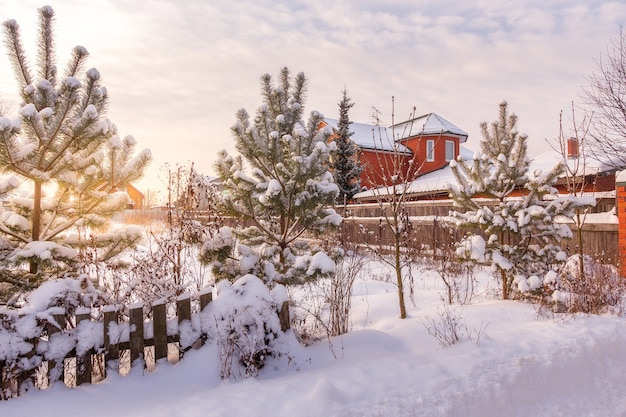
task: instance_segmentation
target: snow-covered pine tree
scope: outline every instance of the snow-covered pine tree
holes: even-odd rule
[[[103,226],[112,215],[125,208],[129,200],[125,190],[126,184],[140,177],[151,157],[148,149],[133,156],[135,141],[132,137],[119,139],[116,126],[105,117],[108,96],[96,69],[83,70],[88,54],[84,47],[78,46],[73,49],[71,58],[62,77],[58,78],[53,35],[54,10],[46,5],[40,10],[37,69],[33,72],[22,45],[19,27],[15,20],[6,20],[4,26],[8,55],[13,67],[21,100],[19,117],[11,119],[4,114],[0,115],[0,169],[6,174],[14,174],[22,180],[21,188],[23,195],[12,198],[10,208],[0,215],[0,230],[5,258],[2,264],[2,280],[15,286],[28,288],[48,277],[46,267],[77,258],[76,247],[92,244],[100,248],[100,257],[111,256],[138,238],[137,230],[97,235],[96,231]],[[89,243],[82,239],[79,230],[92,237]],[[29,264],[28,274],[18,266]]]
[[[299,283],[334,271],[334,264],[326,253],[310,246],[307,239],[341,223],[341,217],[331,208],[337,197],[338,189],[328,168],[330,152],[335,149],[334,142],[326,143],[331,132],[329,128],[319,129],[323,116],[317,112],[311,112],[306,124],[303,120],[306,79],[303,73],[298,73],[292,81],[288,68],[284,67],[275,86],[269,73],[261,77],[263,103],[258,109],[252,122],[246,110],[242,108],[237,114],[237,122],[232,128],[236,148],[240,154],[234,157],[222,150],[215,166],[224,186],[222,205],[225,213],[242,221],[247,227],[233,233],[228,229],[223,229],[205,243],[202,260],[212,264],[219,278],[234,279],[251,272],[267,282]],[[244,170],[244,158],[250,169],[249,175]],[[239,242],[235,251],[235,239]]]
[[[334,140],[336,144],[336,149],[333,153],[330,164],[333,174],[335,182],[339,188],[338,203],[343,204],[361,190],[360,175],[363,170],[363,167],[359,160],[359,148],[350,140],[353,134],[350,130],[350,126],[349,111],[354,105],[344,88],[342,92],[342,100],[338,103],[339,109],[339,117],[337,128],[334,132]]]
[[[489,125],[485,122],[481,123],[481,153],[476,153],[472,161],[450,163],[458,184],[450,186],[450,195],[458,209],[450,214],[459,225],[471,230],[460,243],[457,252],[463,258],[474,261],[491,263],[501,282],[503,299],[508,299],[514,283],[520,291],[539,290],[556,278],[555,268],[567,257],[558,244],[562,238],[571,238],[571,232],[567,225],[555,223],[556,217],[560,215],[572,217],[576,202],[568,197],[555,197],[556,189],[552,186],[563,169],[561,163],[548,172],[529,172],[530,161],[527,155],[527,136],[516,131],[517,115],[509,114],[507,102],[501,102],[499,112],[499,119]],[[493,200],[495,205],[487,205],[480,197]]]

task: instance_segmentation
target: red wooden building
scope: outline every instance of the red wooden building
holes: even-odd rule
[[[365,168],[361,176],[361,184],[368,189],[390,185],[394,182],[410,182],[425,174],[441,169],[458,156],[460,151],[460,144],[466,142],[468,134],[442,117],[434,113],[430,113],[423,116],[387,127],[375,125],[356,123],[350,124],[350,129],[353,133],[351,140],[359,147],[361,161]],[[325,119],[325,124],[336,129],[338,120],[333,119]]]

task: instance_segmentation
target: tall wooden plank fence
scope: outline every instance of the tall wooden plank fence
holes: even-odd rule
[[[360,218],[348,217],[343,220],[341,228],[341,238],[345,242],[372,247],[377,247],[381,250],[393,244],[393,236],[382,217]],[[607,264],[618,265],[621,261],[618,246],[618,223],[600,224],[588,223],[583,225],[583,252],[597,260]],[[415,238],[415,245],[425,245],[431,248],[441,248],[441,244],[453,244],[460,241],[467,231],[454,226],[448,227],[449,238],[442,240],[440,227],[451,224],[442,217],[436,217],[411,221],[412,233]],[[574,235],[574,239],[562,239],[559,243],[563,250],[570,256],[577,253],[577,244],[575,226],[572,224],[568,224]]]

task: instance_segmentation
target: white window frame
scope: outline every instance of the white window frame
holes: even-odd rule
[[[455,159],[455,142],[451,140],[446,140],[445,143],[445,158],[446,162],[449,162]]]
[[[435,141],[433,140],[427,140],[426,143],[426,161],[429,162],[433,162],[435,159]]]

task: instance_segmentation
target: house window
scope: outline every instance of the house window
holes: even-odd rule
[[[445,158],[446,162],[448,162],[455,159],[455,145],[454,141],[450,141],[448,139],[445,143]]]
[[[427,140],[426,143],[426,161],[431,162],[435,160],[434,149],[435,140]]]

